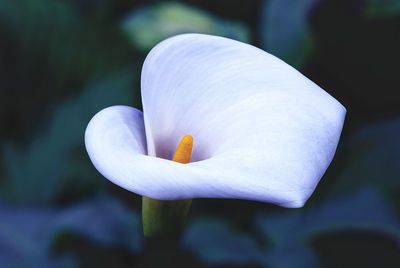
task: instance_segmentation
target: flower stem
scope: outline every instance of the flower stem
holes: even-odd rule
[[[156,237],[174,239],[178,239],[185,225],[187,216],[192,200],[193,199],[177,200],[159,200],[142,197],[142,216],[144,236],[147,238],[154,238]]]
[[[144,236],[148,238],[161,238],[169,240],[171,239],[176,240],[178,239],[185,225],[188,212],[192,201],[191,199],[179,200],[161,200],[151,199],[143,196],[142,201],[142,216]],[[172,160],[173,161],[182,164],[186,164],[190,162],[193,145],[193,136],[187,135],[182,138]]]

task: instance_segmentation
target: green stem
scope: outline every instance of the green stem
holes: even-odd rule
[[[177,200],[159,200],[142,197],[142,212],[143,230],[145,238],[161,238],[178,239],[185,226],[187,216],[192,200],[193,199]]]

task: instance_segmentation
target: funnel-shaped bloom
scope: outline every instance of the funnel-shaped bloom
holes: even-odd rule
[[[85,136],[86,148],[94,165],[107,179],[128,190],[150,198],[167,200],[197,198],[233,198],[264,201],[287,207],[300,207],[308,199],[333,158],[342,128],[346,111],[342,105],[326,92],[293,68],[277,58],[255,47],[229,39],[214,36],[195,34],[186,34],[170,38],[157,45],[148,55],[143,66],[141,82],[143,113],[135,108],[124,106],[109,107],[96,114],[88,125]],[[171,161],[178,144],[184,135],[191,135],[194,141],[191,164],[182,164]]]

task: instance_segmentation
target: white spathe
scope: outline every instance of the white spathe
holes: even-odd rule
[[[168,200],[192,198],[233,198],[264,201],[287,207],[301,207],[312,193],[333,158],[343,125],[346,109],[335,99],[299,72],[279,59],[253,46],[225,38],[199,34],[184,34],[167,39],[151,50],[144,63],[141,82],[143,113],[135,108],[124,106],[115,106],[104,109],[95,115],[88,125],[85,135],[86,148],[93,163],[100,173],[116,184],[134,193],[156,199]],[[191,164],[182,164],[171,161],[178,144],[184,135],[193,135],[194,143]]]

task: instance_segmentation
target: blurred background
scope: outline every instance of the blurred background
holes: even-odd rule
[[[83,135],[88,121],[99,110],[110,105],[123,104],[140,108],[140,70],[145,56],[156,43],[172,35],[189,32],[205,33],[224,36],[255,45],[277,56],[298,69],[341,102],[348,111],[341,140],[334,160],[309,201],[301,209],[286,209],[263,203],[236,200],[194,199],[187,226],[175,258],[174,267],[311,267],[400,267],[400,88],[400,0],[295,0],[235,1],[191,0],[187,1],[37,0],[0,0],[0,267],[143,267],[144,249],[140,214],[141,198],[109,182],[95,170],[85,151]]]

